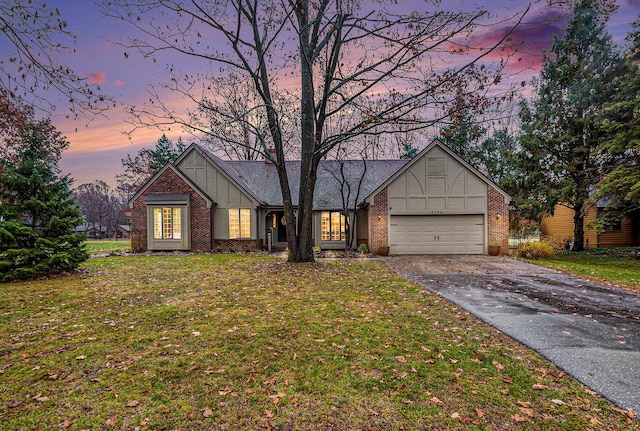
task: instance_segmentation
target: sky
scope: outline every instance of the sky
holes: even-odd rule
[[[140,106],[149,99],[149,85],[160,82],[166,77],[164,61],[153,62],[114,42],[125,40],[131,33],[131,28],[125,23],[102,17],[98,8],[90,0],[49,0],[46,5],[59,8],[63,17],[68,23],[68,29],[76,35],[77,39],[73,47],[77,50],[73,55],[60,53],[57,61],[70,67],[79,75],[100,86],[101,91],[118,101],[119,105],[106,113],[91,120],[66,118],[64,107],[52,113],[53,124],[66,136],[70,144],[60,163],[61,170],[72,177],[75,185],[101,180],[115,186],[115,175],[123,171],[121,161],[128,154],[134,155],[143,147],[153,147],[164,132],[174,142],[180,136],[185,143],[194,142],[193,137],[176,128],[172,130],[139,129],[128,135],[123,132],[132,130],[131,119],[124,106],[131,105]],[[518,72],[516,79],[527,80],[538,73],[541,61],[541,53],[550,47],[553,34],[561,34],[562,22],[540,27],[532,23],[548,20],[551,13],[545,2],[533,5],[529,15],[527,31],[516,34],[514,38],[526,41],[525,49],[520,55],[521,61],[514,65],[511,71]],[[491,10],[493,17],[499,19],[525,7],[529,3],[515,0],[488,0],[484,1],[448,0],[440,5],[453,10],[468,10],[479,6]],[[625,35],[640,12],[640,0],[618,0],[619,10],[610,20],[608,28],[615,41],[622,43]],[[501,31],[500,25],[484,29],[480,37],[479,43],[495,40]],[[183,68],[197,71],[201,64],[189,64],[183,56],[165,57],[166,61],[174,61]],[[166,99],[167,104],[179,108],[185,106],[185,101],[175,97]],[[6,57],[10,51],[7,46],[0,46],[0,56]]]

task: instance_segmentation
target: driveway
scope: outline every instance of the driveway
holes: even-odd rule
[[[621,408],[640,412],[640,296],[622,290],[593,283],[552,270],[504,257],[476,256],[393,256],[385,259],[390,268],[450,300],[506,334],[539,353],[564,371]]]

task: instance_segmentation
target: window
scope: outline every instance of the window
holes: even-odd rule
[[[229,209],[229,239],[246,239],[250,238],[250,228],[251,224],[250,209],[246,208],[239,209],[235,208],[233,209]]]
[[[618,232],[622,230],[622,225],[621,214],[619,211],[611,210],[606,210],[602,208],[598,208],[597,213],[597,218],[603,220],[603,232]]]
[[[323,211],[321,214],[321,239],[324,241],[338,241],[346,239],[345,231],[346,229],[346,219],[344,215],[339,212],[335,212]]]
[[[182,209],[179,207],[155,207],[153,210],[153,222],[154,230],[153,239],[182,239]]]

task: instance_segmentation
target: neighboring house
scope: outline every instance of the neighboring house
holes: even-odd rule
[[[99,224],[83,223],[83,224],[76,226],[75,229],[76,233],[80,233],[85,234],[87,238],[97,239],[101,239],[105,237],[108,229],[104,226],[100,226]]]
[[[349,227],[356,231],[357,244],[366,244],[374,254],[382,244],[389,244],[391,254],[485,254],[489,244],[501,245],[503,254],[508,252],[508,213],[509,195],[436,139],[412,160],[380,160],[320,161],[314,199],[313,232],[315,245],[323,249],[345,249],[345,232]],[[202,252],[286,247],[285,222],[278,175],[274,165],[268,161],[223,161],[194,143],[184,151],[175,162],[165,166],[145,184],[129,201],[132,250],[188,250]],[[294,202],[297,202],[300,166],[299,161],[288,161],[287,166]],[[351,201],[344,205],[339,178],[345,178],[352,190]],[[354,194],[362,178],[361,188],[357,203]],[[344,175],[338,174],[342,162]],[[358,210],[355,218],[352,211],[356,206]]]
[[[618,222],[607,224],[602,232],[597,231],[595,223],[603,208],[597,205],[591,205],[587,207],[584,219],[584,248],[593,248],[622,247],[640,245],[640,226],[638,221],[634,221],[629,217],[625,217]],[[554,209],[554,215],[542,219],[540,227],[541,236],[548,238],[555,245],[559,247],[567,247],[573,243],[574,233],[574,210],[558,204]]]
[[[119,224],[117,228],[117,238],[128,239],[130,238],[130,225],[126,224]]]

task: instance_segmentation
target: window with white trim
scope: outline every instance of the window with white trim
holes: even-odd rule
[[[346,217],[339,212],[322,211],[321,214],[321,239],[324,241],[340,241],[346,239]]]
[[[229,210],[229,239],[249,239],[251,236],[251,210],[248,208],[233,208]]]
[[[154,239],[182,239],[182,207],[153,207],[153,227],[154,225],[153,236]]]

